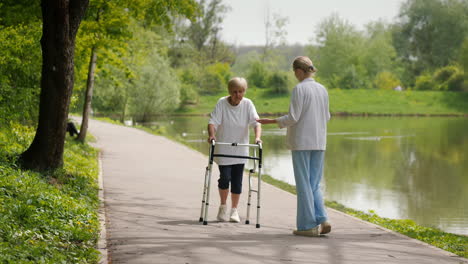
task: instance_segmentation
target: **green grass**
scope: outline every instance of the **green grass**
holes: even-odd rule
[[[424,91],[402,91],[402,92],[383,90],[353,90],[329,89],[330,107],[330,111],[334,114],[353,114],[384,115],[388,114],[399,115],[468,115],[468,93],[456,92]],[[252,100],[260,114],[279,114],[288,112],[289,100],[289,95],[280,96],[271,94],[268,89],[251,89],[246,92],[246,97]],[[214,95],[201,96],[198,104],[184,107],[176,112],[178,114],[197,114],[201,115],[210,113],[213,109],[218,99],[223,96],[227,96],[227,92]]]
[[[64,168],[50,173],[41,173],[23,170],[18,166],[16,161],[18,154],[25,150],[34,136],[34,130],[17,124],[11,124],[8,129],[4,127],[0,130],[0,263],[98,263],[99,253],[96,249],[96,245],[99,233],[99,222],[97,211],[99,205],[97,179],[98,172],[97,151],[88,145],[81,144],[67,137],[64,155]]]

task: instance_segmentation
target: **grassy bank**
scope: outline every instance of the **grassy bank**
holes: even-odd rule
[[[396,91],[378,90],[351,90],[329,89],[330,105],[330,112],[337,114],[358,114],[381,115],[387,114],[404,115],[468,115],[468,93],[423,91],[404,91],[400,92]],[[258,112],[265,114],[275,114],[287,112],[290,100],[289,95],[280,96],[271,94],[269,90],[265,89],[248,89],[246,97],[252,100],[256,106]],[[223,96],[227,95],[227,91],[215,95],[201,96],[197,105],[186,106],[176,112],[179,114],[207,114],[212,111],[218,99]]]
[[[34,130],[14,123],[11,128],[0,129],[0,263],[98,263],[99,252],[95,249],[98,237],[99,223],[97,212],[99,203],[97,194],[98,188],[96,179],[98,174],[97,150],[67,138],[64,155],[64,168],[53,172],[40,174],[32,171],[23,170],[17,165],[16,158],[30,143],[34,135]]]

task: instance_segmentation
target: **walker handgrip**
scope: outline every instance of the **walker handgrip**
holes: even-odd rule
[[[235,143],[220,142],[216,142],[216,145],[226,145],[238,147],[257,147],[258,149],[259,145],[257,144],[251,144]]]
[[[260,150],[261,148],[262,150],[262,143],[260,142],[261,143],[257,143],[257,144]]]

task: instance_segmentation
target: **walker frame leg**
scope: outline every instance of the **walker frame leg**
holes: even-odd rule
[[[204,216],[203,225],[207,225],[208,223],[207,221],[208,217],[209,199],[210,195],[211,177],[211,170],[212,164],[209,164],[208,167],[209,167],[208,171],[208,175],[207,190],[205,204],[205,209]]]
[[[207,192],[207,179],[209,167],[207,166],[206,168],[204,182],[203,190],[202,203],[200,215],[199,222],[203,222],[204,218],[205,205]]]
[[[253,190],[252,189],[252,178],[251,178],[254,171],[252,168],[249,172],[249,179],[248,177],[249,185],[248,197],[247,210],[246,219],[245,224],[250,224],[250,220],[249,222],[250,216],[251,198]]]
[[[257,213],[256,224],[256,228],[260,228],[260,211],[261,205],[260,207],[261,195],[261,167],[259,167],[258,176],[257,194]]]

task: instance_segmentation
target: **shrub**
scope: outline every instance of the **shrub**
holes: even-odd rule
[[[434,79],[437,84],[437,89],[445,91],[463,91],[463,85],[464,79],[463,72],[458,67],[454,65],[443,67],[437,70],[434,74]]]
[[[203,73],[202,80],[201,89],[200,94],[214,94],[227,89],[227,83],[231,77],[232,73],[231,73],[229,64],[225,63],[217,63],[207,66],[204,75]]]
[[[267,87],[268,79],[268,73],[266,68],[264,64],[260,62],[255,62],[251,64],[250,70],[248,76],[248,80],[250,84],[259,88],[263,88]]]
[[[268,87],[272,88],[271,89],[271,92],[275,94],[287,94],[289,91],[288,87],[289,85],[288,76],[284,73],[278,72],[274,72],[268,79]]]
[[[376,78],[374,80],[374,86],[378,89],[390,90],[400,85],[400,81],[393,73],[386,71],[377,74]]]
[[[436,86],[432,78],[429,74],[425,74],[418,77],[417,78],[415,84],[415,90],[433,90]]]
[[[459,72],[459,69],[455,66],[445,66],[447,67],[443,67],[435,71],[434,76],[434,80],[438,83],[444,83],[448,81],[453,75]]]
[[[463,91],[465,90],[464,83],[464,77],[463,73],[459,72],[455,74],[451,76],[451,77],[447,82],[447,90],[452,91]]]

